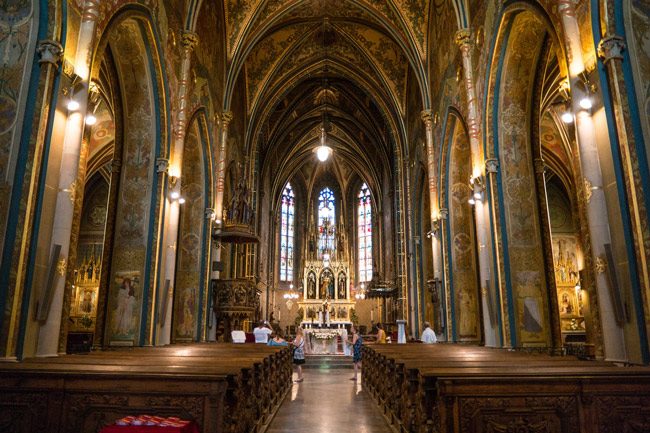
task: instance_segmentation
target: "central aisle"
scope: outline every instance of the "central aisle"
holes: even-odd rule
[[[269,427],[266,433],[329,433],[333,432],[342,433],[391,433],[392,431],[385,421],[378,408],[367,393],[362,388],[360,378],[356,383],[348,379],[353,375],[352,369],[337,370],[315,369],[304,369],[304,382],[293,384],[291,392],[286,398]]]

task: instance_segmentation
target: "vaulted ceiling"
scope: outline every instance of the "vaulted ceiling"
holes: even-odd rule
[[[249,152],[258,151],[263,169],[287,178],[313,159],[313,149],[318,141],[324,112],[329,120],[328,140],[336,155],[342,156],[352,165],[352,169],[373,183],[380,184],[394,155],[394,148],[404,140],[404,117],[407,107],[407,86],[417,86],[424,107],[428,104],[425,68],[426,64],[429,0],[225,0],[226,48],[228,58],[227,89],[235,89],[234,82],[244,81],[245,95],[235,95],[226,90],[225,107],[234,98],[245,98],[248,118],[245,147]]]

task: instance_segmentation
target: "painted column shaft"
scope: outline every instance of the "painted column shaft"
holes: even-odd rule
[[[595,127],[591,113],[580,106],[580,100],[591,97],[579,75],[586,71],[583,60],[579,26],[576,19],[575,0],[559,0],[558,5],[562,20],[565,42],[569,64],[569,76],[572,98],[571,103],[575,118],[577,138],[579,147],[581,165],[587,197],[587,218],[592,247],[593,264],[605,262],[605,244],[611,244],[609,222],[595,132]],[[596,286],[600,308],[605,354],[606,359],[615,361],[627,359],[622,329],[616,324],[613,306],[610,295],[609,283],[605,272],[597,264],[596,275]],[[613,262],[607,265],[614,266]]]
[[[428,184],[431,214],[430,216],[431,222],[431,230],[434,231],[435,224],[439,223],[439,206],[437,194],[437,190],[435,172],[435,161],[433,137],[433,118],[430,110],[422,111],[422,118],[425,124],[426,132],[427,160],[427,164]],[[434,277],[440,280],[442,273],[442,268],[440,234],[441,230],[439,229],[431,234],[432,247],[433,267]]]
[[[60,169],[58,189],[50,250],[51,252],[56,244],[61,245],[60,255],[57,261],[59,274],[55,279],[52,298],[47,319],[40,329],[38,343],[37,356],[53,356],[57,355],[63,305],[66,267],[70,265],[68,261],[71,231],[74,217],[74,202],[76,198],[76,182],[79,166],[80,151],[88,99],[90,62],[97,18],[99,14],[99,0],[87,0],[84,6],[75,56],[74,72],[78,75],[81,80],[77,87],[70,92],[70,99],[79,102],[79,107],[77,111],[69,113],[65,129]]]
[[[179,192],[182,184],[182,170],[183,152],[187,126],[188,87],[192,51],[198,42],[198,38],[194,33],[186,31],[182,36],[183,51],[181,65],[181,72],[178,93],[178,109],[176,123],[173,138],[172,156],[170,160],[169,176],[176,176],[178,180],[175,189]],[[172,201],[167,198],[166,203],[168,207],[168,218],[163,243],[165,250],[164,272],[160,284],[164,286],[166,280],[170,280],[170,294],[171,298],[167,304],[166,318],[157,343],[161,345],[170,344],[171,338],[173,292],[175,288],[175,272],[177,256],[180,246],[176,245],[179,227],[180,203],[176,200]],[[164,306],[164,301],[159,304]]]
[[[483,156],[480,144],[479,109],[477,100],[473,70],[471,35],[469,29],[462,29],[456,33],[456,43],[459,45],[462,57],[464,76],[464,83],[467,101],[467,122],[472,160],[472,177],[485,179]],[[488,238],[487,234],[488,210],[484,203],[486,199],[484,190],[482,200],[477,200],[474,206],[479,266],[480,287],[483,316],[483,326],[485,334],[485,346],[497,346],[497,338],[495,330],[490,320],[487,292],[486,282],[490,280],[490,260],[487,247]]]
[[[227,154],[228,125],[232,119],[232,112],[223,112],[221,118],[221,132],[217,171],[216,187],[215,208],[217,226],[220,227],[223,221],[223,199],[225,187],[225,174]]]

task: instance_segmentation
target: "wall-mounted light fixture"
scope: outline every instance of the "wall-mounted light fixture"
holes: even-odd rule
[[[475,205],[477,201],[483,201],[484,184],[482,176],[472,176],[469,182],[469,186],[471,191],[471,195],[468,201],[470,205]]]

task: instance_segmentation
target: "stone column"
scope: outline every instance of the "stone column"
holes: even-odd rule
[[[433,137],[433,127],[434,119],[431,110],[426,110],[421,113],[422,120],[425,124],[426,136],[427,158],[428,190],[429,189],[431,229],[432,231],[431,237],[432,245],[433,269],[434,278],[441,280],[442,276],[441,241],[441,231],[439,227],[440,221],[440,212],[439,208],[435,166],[435,159]]]
[[[485,179],[483,155],[480,143],[480,129],[479,110],[475,87],[473,68],[472,52],[473,46],[469,29],[461,29],[456,34],[456,42],[460,48],[462,57],[464,76],[464,84],[467,102],[467,122],[472,160],[472,178],[480,179],[483,196],[482,200],[477,200],[474,206],[477,242],[479,263],[479,271],[483,317],[483,326],[485,334],[485,346],[497,346],[497,341],[495,328],[492,324],[488,313],[490,309],[488,292],[491,275],[490,270],[490,258],[488,248],[488,207],[485,203],[486,199],[485,192]]]
[[[55,245],[61,245],[60,255],[57,259],[57,276],[53,285],[53,293],[47,317],[39,332],[37,356],[56,356],[58,347],[64,295],[65,277],[67,269],[71,232],[74,214],[74,202],[78,198],[76,192],[79,187],[76,182],[79,166],[80,151],[88,100],[90,66],[96,23],[99,13],[100,0],[85,0],[74,61],[74,71],[78,81],[69,94],[69,99],[78,102],[79,106],[77,110],[68,113],[63,142],[58,190],[50,249],[52,252]]]
[[[174,127],[172,151],[168,175],[177,178],[176,184],[169,189],[180,192],[182,181],[182,167],[184,143],[186,137],[189,79],[192,52],[198,41],[198,36],[194,33],[186,31],[182,34],[182,45],[183,49],[178,94],[178,104],[176,122]],[[165,233],[163,238],[164,258],[164,270],[160,283],[161,287],[165,287],[166,279],[170,281],[171,293],[174,289],[175,272],[178,247],[176,243],[179,227],[180,203],[176,200],[165,200],[167,208],[166,213],[167,217]],[[173,311],[169,309],[162,314],[166,314],[163,327],[158,335],[157,345],[169,344],[171,340],[171,315],[167,311]],[[162,297],[157,304],[161,307],[164,303]],[[166,296],[163,290],[160,296]]]
[[[220,126],[221,134],[217,169],[216,190],[215,205],[216,221],[217,227],[221,227],[223,220],[223,199],[225,187],[225,176],[227,153],[227,148],[228,128],[229,124],[232,119],[232,112],[223,112],[220,119]]]
[[[592,247],[592,257],[596,267],[596,289],[600,310],[606,360],[617,361],[625,361],[627,357],[625,347],[623,331],[616,323],[612,301],[609,284],[604,268],[615,264],[606,264],[605,245],[611,243],[608,214],[603,186],[603,181],[595,133],[595,127],[590,110],[583,109],[579,103],[582,99],[590,96],[580,76],[586,72],[583,60],[579,26],[577,21],[575,8],[576,0],[558,0],[558,8],[561,16],[565,43],[569,65],[569,79],[571,90],[571,105],[574,112],[581,167],[584,178],[584,192],[587,198],[587,218]]]

